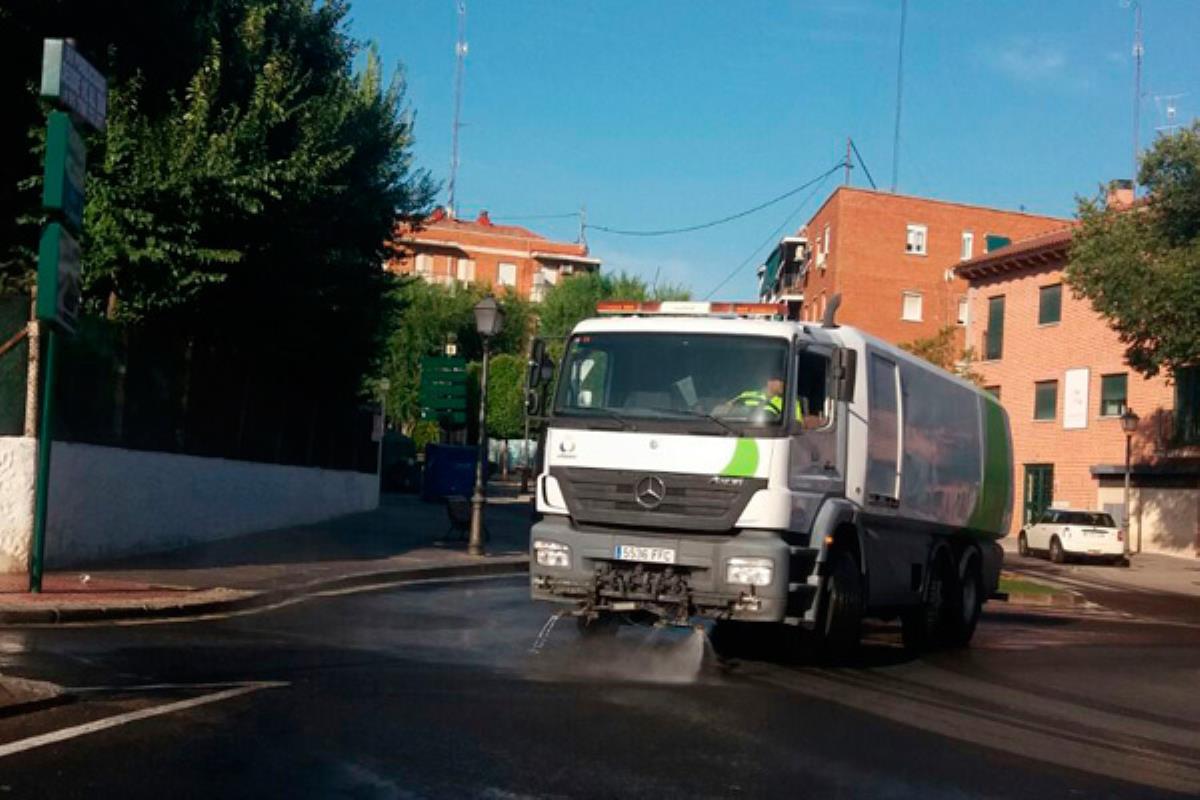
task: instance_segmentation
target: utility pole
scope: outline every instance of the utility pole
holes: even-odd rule
[[[901,0],[901,11],[898,56],[896,101],[892,159],[892,171],[891,192],[896,193],[898,184],[898,153],[900,136],[903,78],[903,58],[907,8],[907,0]]]
[[[458,30],[455,50],[456,56],[454,111],[452,127],[452,148],[450,170],[448,185],[448,208],[451,216],[455,216],[456,206],[457,175],[459,164],[459,134],[461,126],[461,108],[463,75],[465,68],[465,59],[468,47],[465,39],[466,7],[466,0],[457,0]]]
[[[848,186],[850,182],[851,160],[852,155],[851,148],[851,138],[847,136],[846,145],[846,150],[844,166],[844,185]]]
[[[586,233],[587,223],[587,215],[586,204],[581,204],[579,215],[579,226],[578,241],[586,247],[587,245]]]

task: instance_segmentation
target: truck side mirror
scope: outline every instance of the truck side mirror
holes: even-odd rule
[[[857,366],[857,351],[847,348],[840,348],[836,353],[833,393],[836,400],[852,401],[855,393]]]
[[[544,381],[543,376],[543,363],[546,358],[545,351],[545,344],[543,340],[535,338],[531,343],[527,366],[526,387],[527,393],[535,391]]]

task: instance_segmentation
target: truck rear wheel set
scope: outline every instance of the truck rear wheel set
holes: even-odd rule
[[[922,604],[901,615],[903,642],[908,649],[918,651],[967,645],[973,636],[981,615],[984,596],[979,558],[974,548],[967,548],[955,561],[948,548],[942,548],[933,556]]]

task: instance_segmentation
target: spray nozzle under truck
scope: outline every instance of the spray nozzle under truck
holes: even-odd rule
[[[579,323],[570,337],[548,403],[536,494],[538,518],[531,531],[531,587],[533,598],[572,604],[584,623],[619,618],[685,623],[694,616],[812,628],[832,643],[856,642],[862,617],[902,618],[907,640],[964,645],[973,633],[983,601],[996,591],[1012,500],[1010,433],[1006,414],[991,394],[912,355],[850,327],[789,321],[770,303],[601,303],[599,316]]]

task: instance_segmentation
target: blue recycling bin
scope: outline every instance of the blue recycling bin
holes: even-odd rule
[[[453,495],[471,496],[474,488],[474,471],[477,448],[470,446],[435,444],[427,444],[425,452],[425,463],[421,494],[422,500],[435,501]]]

